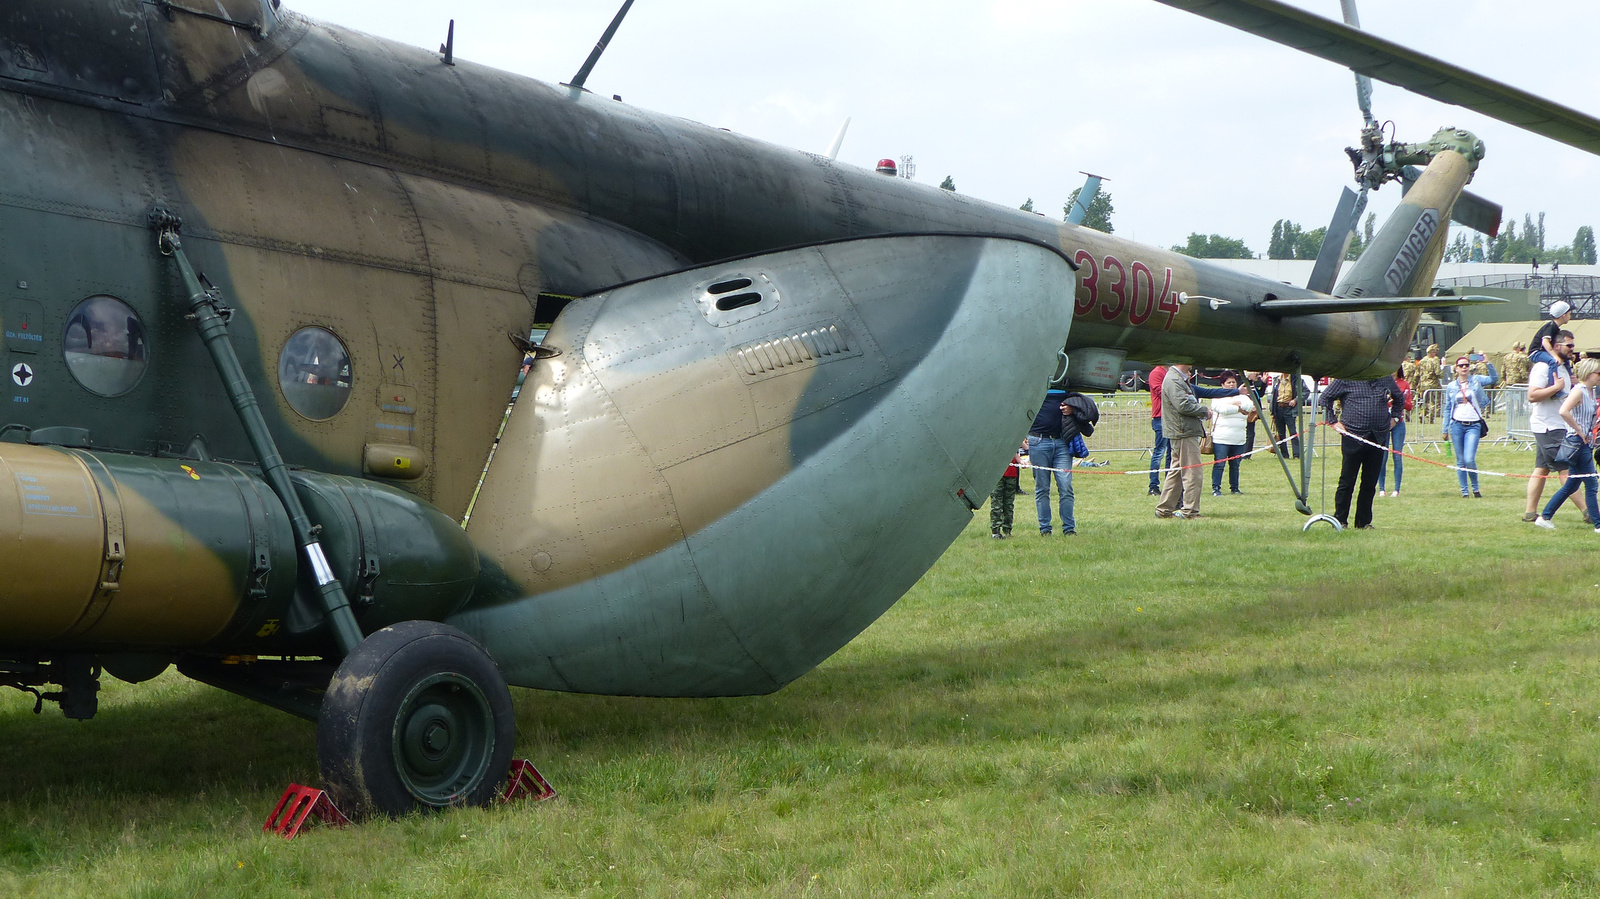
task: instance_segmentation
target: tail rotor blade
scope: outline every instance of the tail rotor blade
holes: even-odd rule
[[[1307,287],[1322,293],[1331,293],[1334,286],[1352,235],[1359,217],[1357,193],[1345,187],[1328,227]],[[1364,190],[1360,199],[1364,207],[1365,194]]]

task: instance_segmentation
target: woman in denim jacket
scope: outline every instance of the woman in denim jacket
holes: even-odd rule
[[[1445,433],[1451,443],[1458,468],[1457,473],[1462,497],[1480,497],[1476,458],[1476,451],[1480,440],[1487,428],[1485,419],[1488,399],[1485,387],[1495,385],[1499,379],[1498,372],[1492,363],[1487,364],[1488,375],[1472,375],[1472,361],[1464,355],[1457,360],[1454,367],[1455,378],[1444,385],[1442,410],[1447,422]]]

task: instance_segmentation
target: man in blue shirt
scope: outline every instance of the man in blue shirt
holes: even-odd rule
[[[1078,434],[1074,426],[1069,433],[1064,433],[1063,404],[1068,392],[1064,389],[1052,386],[1047,392],[1027,438],[1029,461],[1034,475],[1036,510],[1041,537],[1051,535],[1053,526],[1050,498],[1050,483],[1053,475],[1057,488],[1062,535],[1075,535],[1074,500],[1071,472],[1073,461],[1069,448],[1072,437]]]

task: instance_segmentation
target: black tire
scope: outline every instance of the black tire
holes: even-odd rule
[[[367,637],[340,665],[322,702],[316,735],[323,783],[340,810],[356,818],[377,813],[391,816],[456,806],[488,804],[502,787],[514,748],[515,726],[508,687],[494,662],[477,642],[453,627],[432,621],[406,621],[380,630]]]

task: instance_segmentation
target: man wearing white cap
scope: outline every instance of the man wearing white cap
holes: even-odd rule
[[[1554,367],[1560,357],[1555,349],[1558,334],[1571,319],[1571,305],[1564,301],[1556,301],[1550,308],[1551,321],[1545,323],[1535,335],[1531,345],[1530,359],[1532,363],[1544,362],[1547,366]]]

